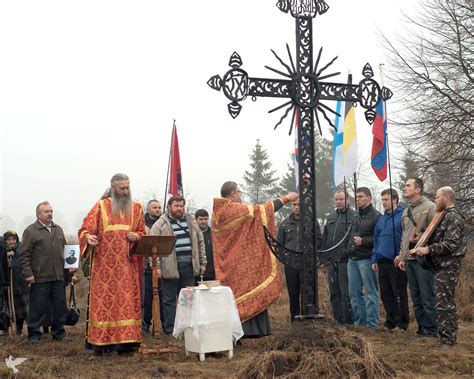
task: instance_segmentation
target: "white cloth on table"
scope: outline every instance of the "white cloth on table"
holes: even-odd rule
[[[222,286],[202,290],[195,288],[184,288],[180,291],[178,300],[174,327],[173,336],[177,338],[181,336],[186,328],[192,328],[194,336],[200,341],[201,330],[222,327],[230,324],[232,332],[233,342],[239,339],[244,335],[234,296],[230,287]]]

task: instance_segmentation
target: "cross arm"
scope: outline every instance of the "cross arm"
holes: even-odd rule
[[[249,78],[248,95],[254,97],[268,97],[287,98],[291,97],[290,88],[291,90],[291,80],[262,79],[264,78]]]
[[[318,96],[319,100],[331,100],[338,101],[336,100],[347,101],[358,102],[360,98],[360,85],[323,82],[317,82],[318,92]]]

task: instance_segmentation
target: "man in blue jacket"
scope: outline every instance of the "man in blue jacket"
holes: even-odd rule
[[[406,273],[398,268],[393,264],[395,257],[399,254],[402,234],[402,228],[401,221],[404,208],[398,205],[399,199],[398,193],[392,189],[387,189],[381,192],[382,204],[385,212],[383,216],[379,218],[374,231],[374,242],[372,254],[372,268],[378,275],[381,297],[382,302],[386,313],[386,319],[384,326],[390,330],[397,328],[403,331],[407,329],[409,322],[409,318],[407,288],[407,280]]]

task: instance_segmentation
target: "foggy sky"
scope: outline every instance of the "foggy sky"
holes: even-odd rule
[[[133,198],[144,201],[154,194],[161,200],[164,195],[172,122],[177,119],[184,187],[195,204],[209,209],[223,182],[229,180],[241,182],[243,173],[249,166],[249,155],[257,139],[267,149],[275,170],[284,175],[295,138],[288,136],[289,118],[275,132],[273,128],[282,112],[266,113],[285,101],[276,99],[245,100],[240,115],[234,120],[228,115],[226,98],[206,85],[207,79],[216,74],[223,75],[228,69],[229,56],[236,50],[242,58],[244,70],[254,77],[279,78],[276,74],[265,69],[264,64],[281,69],[270,50],[274,50],[287,62],[286,42],[295,56],[295,20],[275,7],[276,0],[128,1],[42,1],[0,2],[0,131],[0,196],[1,234],[10,227],[20,231],[35,219],[34,210],[39,201],[50,200],[55,213],[54,220],[64,227],[66,233],[76,233],[85,214],[100,197],[114,172],[124,172],[130,176]],[[344,83],[350,70],[356,82],[362,79],[361,71],[365,63],[370,62],[379,82],[378,63],[388,65],[376,34],[377,28],[389,35],[402,30],[400,8],[410,14],[413,4],[409,1],[380,1],[327,0],[330,10],[313,21],[315,57],[320,46],[324,46],[321,65],[338,55],[338,60],[327,72],[341,71],[341,75],[330,80]],[[371,128],[366,122],[359,106],[357,110],[358,138],[362,159],[366,161],[367,178],[374,177],[367,162],[372,139]],[[324,125],[324,134],[329,137],[328,126]]]

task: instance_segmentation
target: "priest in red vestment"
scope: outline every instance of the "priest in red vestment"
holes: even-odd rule
[[[86,348],[92,350],[99,355],[106,351],[112,350],[121,353],[127,353],[136,349],[143,341],[142,332],[140,287],[141,271],[141,263],[137,257],[130,257],[130,250],[132,246],[139,238],[145,234],[145,223],[141,204],[131,201],[129,177],[124,174],[117,174],[112,177],[110,192],[105,194],[100,201],[95,204],[84,219],[79,235],[81,254],[82,259],[86,259],[90,254],[90,276],[86,334]]]
[[[274,212],[290,201],[295,201],[298,197],[297,193],[290,193],[275,200],[259,205],[252,205],[242,204],[241,193],[237,183],[231,181],[223,184],[221,191],[222,198],[214,199],[212,222],[212,234],[215,272],[218,280],[231,288],[235,296],[245,337],[261,337],[271,334],[271,326],[267,308],[281,295],[281,279],[278,263],[275,256],[271,253],[264,236],[263,225],[275,236],[275,229]]]

